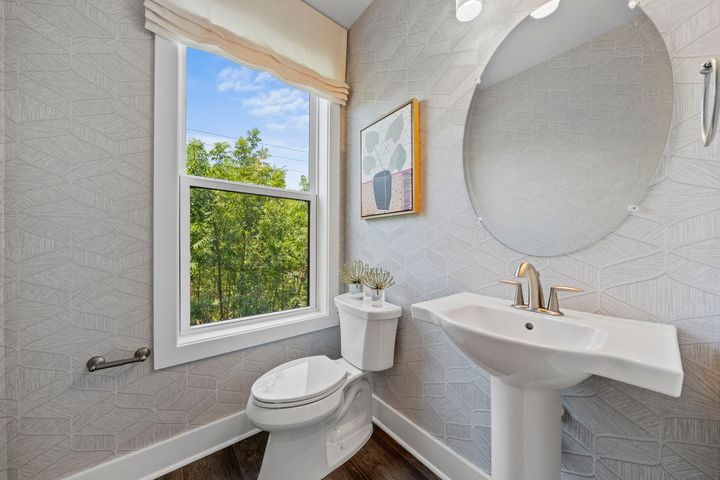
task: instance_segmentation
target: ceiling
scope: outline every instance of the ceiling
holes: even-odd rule
[[[304,2],[345,28],[349,28],[355,21],[365,10],[373,0],[303,0]]]

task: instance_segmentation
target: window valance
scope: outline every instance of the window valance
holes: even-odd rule
[[[253,68],[267,71],[287,83],[344,105],[350,90],[345,82],[347,31],[300,0],[145,0],[146,28],[154,33],[187,45],[211,51]]]

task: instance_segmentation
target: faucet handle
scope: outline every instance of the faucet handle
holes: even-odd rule
[[[526,308],[527,306],[525,303],[523,292],[523,286],[522,282],[512,279],[503,279],[498,282],[507,285],[512,285],[516,287],[514,304],[512,306],[516,308]]]
[[[565,286],[559,285],[561,286],[553,286],[550,288],[550,292],[547,309],[546,313],[553,315],[560,316],[564,315],[562,311],[560,311],[558,297],[557,292],[582,292],[583,290],[577,287]]]

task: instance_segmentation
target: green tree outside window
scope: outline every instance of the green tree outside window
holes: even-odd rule
[[[191,326],[309,306],[309,203],[304,201],[193,187],[190,193],[190,307]],[[232,145],[227,142],[216,143],[209,151],[199,139],[191,139],[186,146],[187,174],[192,175],[279,188],[286,188],[286,170],[268,164],[269,153],[261,144],[260,131],[252,129]],[[301,190],[309,191],[307,176],[300,179]]]

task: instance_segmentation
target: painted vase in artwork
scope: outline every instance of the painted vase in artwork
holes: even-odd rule
[[[392,199],[392,173],[388,170],[382,170],[373,176],[373,183],[374,201],[378,210],[388,210]]]

